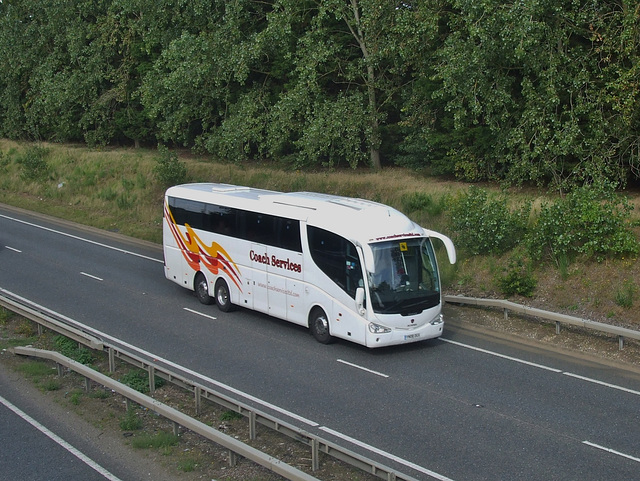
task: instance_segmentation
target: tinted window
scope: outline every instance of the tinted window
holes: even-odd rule
[[[188,225],[195,229],[203,230],[241,239],[300,252],[302,251],[301,245],[299,221],[276,216],[188,200],[169,197],[169,207],[177,225]]]
[[[310,254],[316,264],[328,277],[353,298],[357,288],[363,285],[362,271],[355,245],[338,235],[320,228],[308,226],[307,230],[309,239]]]

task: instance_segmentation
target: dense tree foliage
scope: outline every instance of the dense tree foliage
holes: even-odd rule
[[[115,143],[164,143],[189,147],[234,161],[257,158],[290,163],[295,166],[380,165],[400,164],[475,181],[490,179],[512,183],[535,182],[563,187],[606,179],[618,183],[640,176],[640,3],[626,0],[61,0],[1,0],[0,15],[0,136],[55,141],[85,141],[91,145]]]

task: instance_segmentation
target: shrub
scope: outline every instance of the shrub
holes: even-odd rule
[[[537,222],[528,239],[528,244],[531,255],[538,260],[549,255],[552,259],[571,258],[581,255],[601,261],[606,257],[611,256],[633,255],[638,253],[640,247],[633,233],[629,229],[629,217],[633,208],[626,198],[616,194],[612,186],[584,186],[576,189],[565,197],[552,204],[543,204]]]
[[[24,154],[17,158],[17,163],[20,164],[22,169],[21,176],[23,180],[32,181],[43,180],[47,175],[49,171],[49,167],[46,158],[49,151],[45,148],[36,146],[32,146],[27,149]]]
[[[147,393],[150,391],[149,386],[149,377],[147,372],[139,369],[133,369],[121,377],[120,382],[142,393]],[[164,380],[160,378],[155,378],[155,387],[156,389],[164,385]]]
[[[80,363],[86,365],[90,365],[95,360],[90,350],[84,347],[79,346],[76,341],[61,335],[59,335],[54,338],[54,342],[57,350],[63,355]]]
[[[174,151],[170,151],[166,146],[160,145],[158,147],[159,156],[156,160],[157,163],[153,170],[155,176],[157,180],[162,186],[167,187],[185,182],[187,178],[187,171],[184,163],[180,162],[177,155]]]
[[[516,253],[509,261],[508,267],[504,269],[503,274],[498,277],[497,281],[502,293],[508,297],[514,295],[520,295],[526,297],[531,297],[537,285],[537,280],[533,274],[533,266],[531,261]]]
[[[506,252],[515,246],[525,236],[530,208],[529,204],[512,213],[507,206],[506,199],[502,198],[491,198],[486,190],[472,186],[468,191],[453,199],[451,213],[453,227],[458,244],[474,255],[483,254],[500,254]]]

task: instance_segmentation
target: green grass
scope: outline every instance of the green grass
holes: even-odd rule
[[[114,231],[159,243],[161,239],[162,203],[164,188],[152,173],[160,154],[152,149],[115,149],[95,150],[81,147],[55,144],[31,144],[0,140],[4,171],[0,180],[0,201],[107,230]],[[461,188],[459,183],[434,181],[401,169],[388,169],[382,172],[343,170],[339,171],[303,172],[255,164],[241,165],[217,162],[207,158],[181,153],[178,158],[187,166],[187,180],[230,183],[283,191],[306,190],[371,199],[402,209],[408,198],[411,205],[411,218],[427,227],[437,230],[444,226],[438,212],[447,196]],[[47,168],[47,176],[33,180],[23,178],[21,160],[29,150],[43,153]]]
[[[164,431],[160,431],[157,433],[152,435],[146,434],[134,437],[131,441],[132,448],[140,449],[167,449],[179,444],[179,437],[172,433]]]
[[[56,368],[45,362],[39,361],[29,361],[18,365],[17,370],[45,391],[54,391],[60,389],[60,381],[54,377],[57,373]]]
[[[29,362],[22,363],[18,366],[18,370],[28,377],[32,379],[38,379],[43,377],[48,376],[56,372],[54,368],[48,364],[40,361],[31,361]]]

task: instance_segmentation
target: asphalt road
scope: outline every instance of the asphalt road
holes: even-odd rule
[[[160,247],[0,207],[0,287],[148,352],[156,358],[179,365],[209,382],[234,393],[292,422],[420,479],[483,480],[640,480],[640,376],[637,372],[492,337],[457,327],[452,317],[442,338],[408,346],[371,350],[345,342],[327,346],[316,343],[306,329],[243,309],[224,314],[212,306],[202,306],[190,292],[164,279]]]
[[[125,481],[134,480],[175,481],[158,462],[147,458],[141,453],[134,452],[122,442],[121,435],[95,426],[74,414],[70,414],[64,407],[51,400],[20,373],[14,373],[0,362],[0,481],[67,481],[71,480],[94,481]]]

